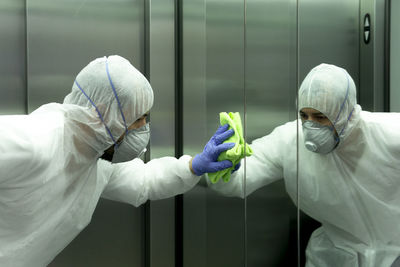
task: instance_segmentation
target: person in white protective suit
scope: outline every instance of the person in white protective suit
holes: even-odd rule
[[[125,59],[119,56],[111,56],[94,60],[77,75],[71,93],[66,96],[63,104],[53,103],[44,105],[28,115],[0,116],[0,216],[0,266],[9,267],[45,267],[89,223],[100,197],[132,204],[138,206],[147,201],[166,198],[189,191],[199,180],[199,176],[206,172],[221,170],[233,166],[230,161],[216,162],[220,152],[231,148],[234,144],[220,144],[234,132],[222,126],[206,145],[206,149],[193,159],[188,154],[180,158],[168,157],[152,160],[145,164],[142,160],[137,158],[147,145],[149,138],[149,126],[146,122],[146,117],[153,104],[153,91],[146,78]]]
[[[301,119],[287,123],[274,129],[271,133],[252,142],[253,156],[246,158],[246,176],[244,180],[244,167],[233,174],[229,183],[220,182],[209,186],[225,195],[243,197],[270,183],[283,178],[287,192],[293,201],[307,214],[320,222],[322,226],[313,232],[306,250],[306,267],[386,267],[398,265],[392,265],[400,255],[400,113],[374,113],[363,111],[356,101],[356,90],[354,82],[346,70],[333,65],[321,64],[311,70],[302,83],[298,95],[298,106]],[[298,192],[296,173],[296,160],[299,160],[298,171]],[[242,190],[243,179],[246,183],[246,194]],[[300,196],[297,204],[297,192]]]

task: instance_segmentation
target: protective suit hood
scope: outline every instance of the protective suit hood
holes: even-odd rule
[[[342,145],[344,140],[348,137],[359,120],[361,108],[356,101],[356,89],[354,81],[345,69],[333,65],[325,64],[320,64],[312,69],[305,78],[300,87],[298,95],[299,106],[298,104],[299,111],[304,108],[313,108],[323,113],[333,124],[339,136],[340,141],[338,147]]]
[[[88,137],[86,141],[93,148],[100,152],[111,146],[121,136],[129,126],[148,111],[152,108],[154,98],[152,88],[147,80],[129,61],[122,57],[116,55],[114,56],[104,57],[95,59],[80,71],[73,85],[71,93],[66,96],[64,100],[64,104],[74,104],[89,109],[93,115],[92,119],[88,119],[87,114],[76,112],[70,115],[77,123],[81,123],[90,128],[83,135],[89,132],[96,137]],[[108,132],[94,106],[87,97],[95,104],[111,134]],[[81,89],[86,93],[84,94]]]

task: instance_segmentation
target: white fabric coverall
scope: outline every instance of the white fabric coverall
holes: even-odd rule
[[[146,164],[139,159],[117,164],[112,164],[99,158],[113,143],[93,106],[84,98],[80,98],[82,94],[74,85],[71,93],[62,104],[53,103],[42,106],[29,115],[0,116],[0,172],[0,266],[13,267],[44,267],[88,225],[100,197],[129,203],[137,207],[149,199],[153,200],[167,198],[188,191],[198,182],[199,178],[191,173],[189,166],[190,156],[183,156],[179,159],[168,157],[152,160]],[[153,101],[151,88],[147,81],[127,60],[117,56],[108,57],[110,72],[129,125],[150,109]],[[77,79],[102,112],[105,120],[113,133],[118,137],[125,131],[105,70],[105,57],[92,62],[82,70]]]
[[[246,159],[246,175],[245,180],[243,164],[241,169],[234,173],[229,183],[220,182],[214,185],[208,184],[214,189],[226,195],[243,197],[270,183],[283,178],[287,192],[293,201],[307,214],[322,223],[322,227],[314,231],[306,249],[307,267],[389,267],[400,254],[400,113],[374,113],[362,111],[360,106],[356,104],[356,92],[354,83],[345,70],[332,65],[322,64],[311,71],[302,83],[299,93],[299,110],[305,107],[313,108],[323,112],[333,123],[342,106],[342,111],[334,127],[340,135],[340,143],[332,152],[325,155],[308,151],[304,145],[301,121],[289,122],[276,128],[268,135],[253,141],[251,145],[254,154]],[[297,151],[297,132],[299,140],[298,153],[299,167],[298,172],[299,193],[297,189],[296,169]],[[242,189],[242,182],[246,181],[246,193]],[[299,194],[299,203],[297,203],[297,193]],[[352,114],[347,124],[347,118]]]

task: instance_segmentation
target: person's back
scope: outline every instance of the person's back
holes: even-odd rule
[[[97,160],[96,155],[84,141],[84,136],[75,135],[71,126],[75,124],[68,119],[68,107],[60,104],[49,104],[41,107],[29,115],[5,116],[0,116],[2,142],[0,146],[1,155],[0,166],[1,171],[0,180],[0,266],[44,266],[76,236],[90,221],[91,215],[96,206],[98,199],[105,184],[99,184],[96,176]],[[80,107],[73,107],[75,113]]]

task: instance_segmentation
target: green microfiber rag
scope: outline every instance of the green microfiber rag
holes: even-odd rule
[[[229,129],[233,129],[235,133],[231,137],[224,141],[224,143],[235,143],[234,147],[228,150],[221,153],[218,158],[218,161],[229,160],[233,163],[233,166],[224,170],[212,173],[208,173],[208,177],[212,183],[216,183],[221,177],[225,183],[230,180],[231,173],[236,165],[246,156],[251,156],[253,152],[250,146],[245,143],[243,136],[243,132],[241,120],[239,112],[232,113],[220,112],[220,124],[222,125],[229,124]]]

